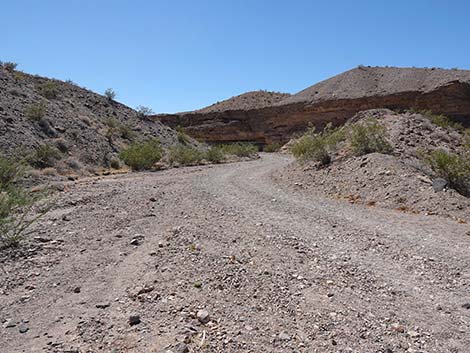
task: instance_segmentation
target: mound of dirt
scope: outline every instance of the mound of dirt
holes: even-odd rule
[[[362,112],[353,117],[349,123],[356,122],[373,117],[378,119],[387,129],[389,141],[394,148],[393,153],[389,155],[374,153],[361,156],[351,156],[345,152],[346,147],[340,148],[333,158],[333,162],[325,168],[320,168],[313,162],[291,164],[287,169],[278,173],[275,177],[286,182],[295,188],[301,188],[313,193],[320,193],[334,198],[347,199],[351,202],[394,209],[405,212],[444,215],[463,222],[469,221],[470,198],[464,197],[449,187],[437,193],[432,186],[437,177],[422,159],[422,155],[437,148],[450,151],[457,151],[462,148],[463,136],[458,130],[436,126],[426,116],[411,113],[399,114],[389,110],[382,109]]]
[[[9,155],[22,151],[32,151],[46,143],[57,147],[64,153],[64,161],[74,169],[84,166],[108,166],[109,162],[115,157],[121,148],[129,144],[133,140],[142,140],[150,138],[158,138],[165,147],[178,141],[175,131],[160,123],[139,115],[136,111],[122,104],[68,82],[30,75],[19,71],[6,70],[0,66],[0,152]],[[110,125],[113,132],[110,136]]]
[[[219,112],[231,110],[244,110],[257,109],[271,106],[291,96],[290,94],[260,90],[258,91],[253,91],[245,93],[211,105],[195,112],[202,113]]]
[[[426,93],[452,82],[461,82],[470,83],[470,70],[451,70],[435,68],[407,68],[385,67],[371,67],[359,66],[359,67],[345,72],[309,87],[281,101],[276,105],[283,105],[302,102],[307,103],[313,103],[326,100],[353,99],[374,96],[382,96],[405,92],[421,92]]]

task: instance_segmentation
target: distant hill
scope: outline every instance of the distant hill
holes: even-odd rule
[[[313,85],[281,101],[276,103],[276,105],[283,105],[302,102],[311,103],[327,100],[363,98],[370,96],[382,96],[405,92],[428,92],[452,82],[458,81],[470,83],[470,70],[452,70],[433,68],[407,68],[385,67],[370,67],[360,66]]]
[[[177,142],[176,132],[164,125],[140,115],[134,110],[113,100],[72,83],[31,75],[15,70],[8,70],[0,65],[0,152],[7,155],[30,152],[44,145],[54,146],[62,151],[61,168],[85,166],[108,166],[111,160],[117,155],[121,148],[129,144],[133,140],[140,140],[158,137],[164,146]]]
[[[258,91],[253,91],[232,97],[228,99],[198,110],[195,112],[202,113],[219,112],[231,110],[246,110],[263,108],[265,107],[274,105],[291,96],[290,94],[260,90]]]

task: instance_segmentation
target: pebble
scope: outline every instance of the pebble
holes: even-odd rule
[[[134,315],[130,315],[129,319],[129,323],[131,326],[136,325],[142,322],[141,321],[140,315],[136,314],[132,314]]]
[[[16,326],[16,322],[12,319],[8,319],[10,320],[7,320],[5,326],[3,327],[7,328],[11,328]]]
[[[19,332],[22,333],[26,333],[29,329],[30,328],[24,325],[23,325],[19,327]]]
[[[279,339],[283,341],[290,341],[291,339],[291,338],[287,333],[283,332],[282,331],[279,335]]]
[[[130,243],[131,245],[135,245],[135,246],[139,245],[139,240],[137,238],[133,238]]]
[[[470,302],[468,303],[466,303],[462,305],[462,308],[466,309],[470,309]]]
[[[210,316],[208,311],[206,310],[199,310],[196,315],[197,319],[203,324],[205,324],[209,322],[210,320]]]
[[[96,307],[100,309],[104,309],[109,307],[110,305],[110,303],[108,302],[102,302],[104,303],[100,303],[96,304]]]
[[[81,288],[78,286],[74,288],[73,291],[75,293],[80,293],[81,292]]]

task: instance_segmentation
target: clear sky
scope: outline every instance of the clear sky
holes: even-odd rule
[[[0,60],[17,62],[19,70],[50,77],[68,79],[99,93],[110,87],[116,91],[118,100],[132,107],[142,105],[150,107],[156,112],[172,112],[196,109],[247,91],[262,89],[294,93],[321,80],[359,65],[377,65],[458,68],[470,69],[470,1],[466,0],[271,0],[132,0],[5,0],[0,3]]]

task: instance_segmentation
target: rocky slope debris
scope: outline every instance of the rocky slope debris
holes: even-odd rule
[[[123,148],[132,142],[156,138],[161,142],[162,146],[168,146],[177,143],[177,133],[163,124],[154,121],[126,106],[114,100],[78,86],[71,81],[66,82],[27,74],[19,71],[8,69],[0,64],[0,150],[7,155],[32,152],[42,148],[41,152],[48,157],[58,160],[54,167],[66,171],[75,172],[86,167],[108,167]]]
[[[470,207],[470,200],[464,190],[455,190],[449,180],[449,175],[443,175],[441,170],[433,169],[428,159],[437,151],[446,152],[445,156],[462,155],[470,162],[468,133],[457,125],[452,124],[448,126],[437,121],[441,126],[434,123],[439,117],[410,112],[401,114],[383,109],[360,112],[347,123],[345,130],[349,126],[373,119],[385,128],[386,138],[391,147],[389,153],[365,153],[361,155],[354,155],[348,142],[340,142],[329,154],[331,159],[322,167],[318,161],[311,159],[301,163],[296,162],[287,169],[278,173],[276,177],[290,184],[293,188],[326,195],[336,198],[346,199],[353,203],[390,208],[404,212],[445,215],[462,222],[470,221],[468,211]],[[455,168],[451,160],[444,159],[442,168]],[[466,173],[467,188],[470,188],[470,170],[462,171]]]

